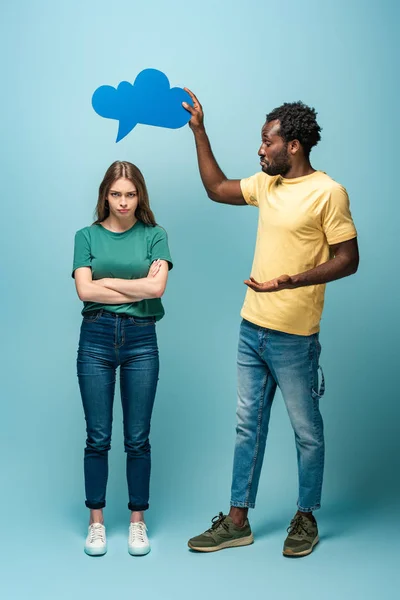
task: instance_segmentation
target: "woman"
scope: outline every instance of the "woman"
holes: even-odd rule
[[[101,555],[107,551],[106,536],[103,518],[108,472],[108,452],[110,448],[116,367],[120,366],[120,382],[124,427],[124,441],[127,458],[126,468],[131,516],[127,548],[132,555],[146,555],[150,549],[143,512],[149,507],[150,451],[149,434],[151,417],[158,379],[159,363],[155,324],[164,314],[161,298],[166,287],[168,272],[172,267],[166,232],[157,225],[150,207],[145,181],[139,169],[131,163],[117,161],[109,167],[100,186],[96,211],[97,219],[94,224],[77,232],[75,238],[73,274],[78,295],[84,304],[77,362],[78,376],[86,422],[87,438],[84,461],[86,505],[90,510],[90,524],[85,546],[86,554]]]

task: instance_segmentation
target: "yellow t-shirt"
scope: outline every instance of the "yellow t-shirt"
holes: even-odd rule
[[[355,238],[357,234],[350,212],[348,195],[346,189],[320,170],[309,175],[293,179],[287,179],[280,176],[269,176],[262,172],[241,181],[241,188],[246,203],[259,207],[259,219],[256,246],[251,276],[260,282],[266,282],[284,274],[295,275],[311,269],[329,260],[330,256],[329,246]],[[309,335],[318,332],[324,301],[325,285],[320,284],[268,293],[258,293],[248,288],[241,314],[243,318],[259,326],[292,334]]]

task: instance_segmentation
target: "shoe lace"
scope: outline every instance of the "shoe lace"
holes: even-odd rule
[[[130,542],[133,543],[137,542],[144,543],[146,542],[146,534],[147,528],[144,522],[139,522],[137,523],[131,523],[130,526]]]
[[[292,519],[288,528],[287,527],[287,531],[290,535],[297,534],[301,534],[303,533],[308,534],[307,522],[306,520],[302,515],[298,514]]]
[[[94,523],[90,525],[90,543],[100,540],[103,544],[105,540],[104,533],[104,527],[99,523]]]
[[[229,530],[228,526],[225,521],[226,517],[221,511],[218,515],[213,517],[212,520],[212,525],[210,529],[207,531],[211,532],[214,531],[220,527],[220,526],[224,528],[224,529],[228,531]]]

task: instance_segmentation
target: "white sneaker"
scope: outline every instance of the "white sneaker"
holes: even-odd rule
[[[130,523],[129,529],[128,546],[128,550],[131,555],[139,556],[147,554],[150,550],[150,546],[149,541],[147,535],[147,527],[143,521],[135,523]]]
[[[88,532],[88,536],[87,536],[84,549],[87,554],[93,556],[99,556],[104,554],[107,552],[106,533],[104,525],[100,523],[94,523],[89,525]]]

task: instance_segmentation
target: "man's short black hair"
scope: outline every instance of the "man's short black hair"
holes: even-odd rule
[[[278,120],[280,121],[280,128],[279,135],[287,142],[297,139],[301,144],[307,157],[311,150],[318,142],[321,138],[320,134],[321,129],[316,120],[317,113],[314,108],[310,107],[299,101],[291,103],[285,103],[271,111],[266,117],[267,122]]]

